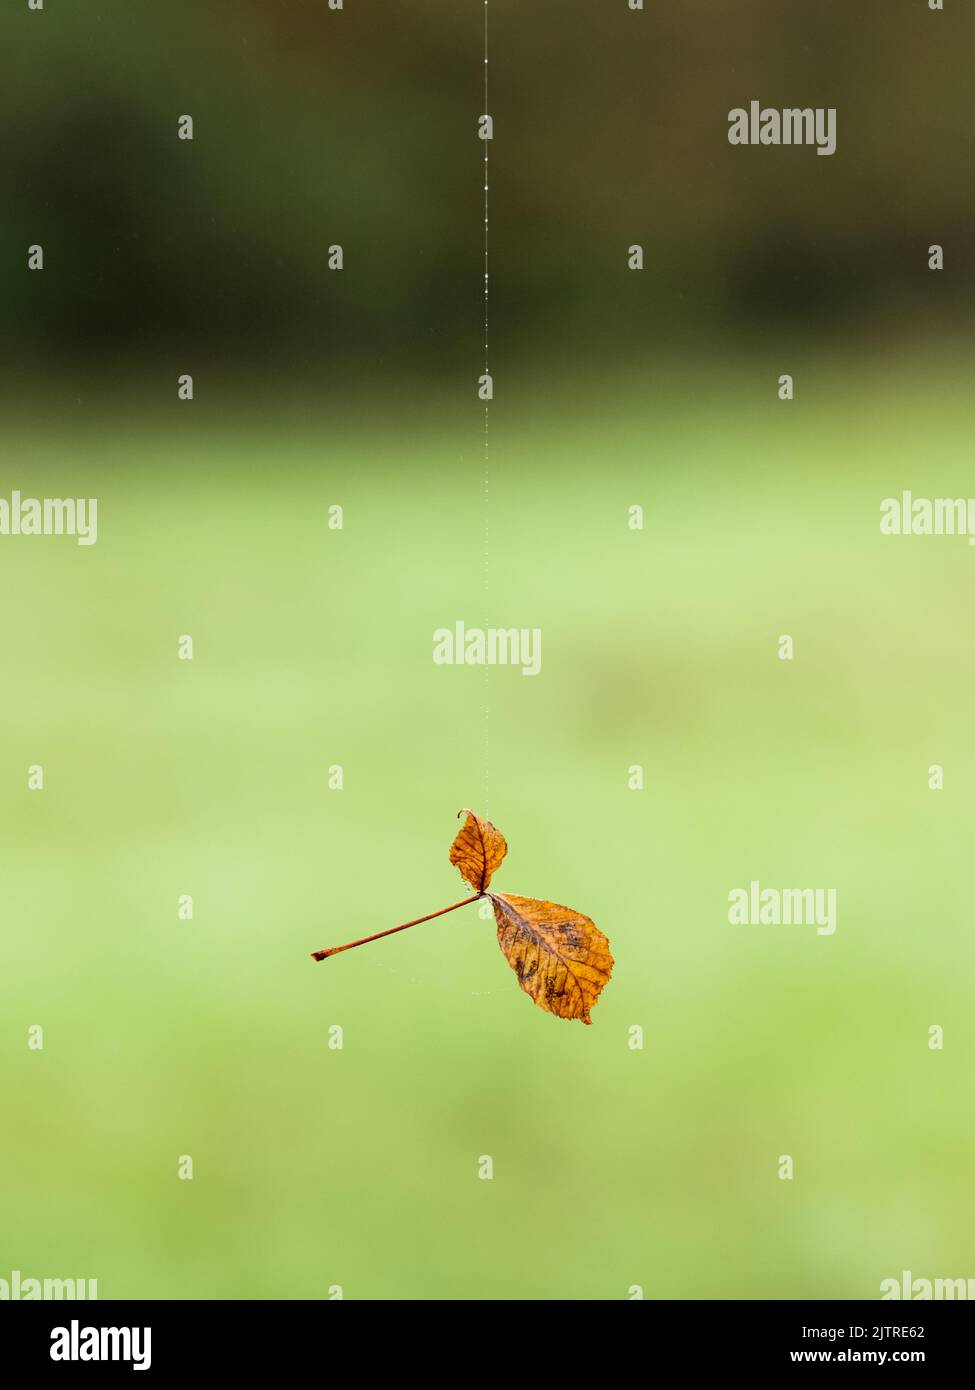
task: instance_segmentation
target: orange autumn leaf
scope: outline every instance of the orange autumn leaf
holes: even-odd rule
[[[475,892],[480,894],[485,892],[493,874],[501,864],[507,851],[507,844],[503,835],[488,821],[481,818],[467,807],[457,814],[466,816],[465,824],[457,835],[450,849],[450,862],[458,867],[462,876]]]
[[[498,945],[515,972],[522,990],[541,1008],[559,1017],[591,1023],[590,1013],[610,977],[614,963],[607,938],[586,915],[553,902],[488,891],[488,885],[507,854],[507,844],[500,830],[471,810],[464,807],[465,822],[451,845],[449,857],[474,892],[471,897],[372,935],[312,953],[314,959],[322,960],[450,913],[487,897],[496,916]]]
[[[560,1017],[591,1024],[590,1011],[611,975],[613,961],[607,938],[585,915],[555,903],[512,895],[492,893],[487,895],[493,904],[500,948],[517,975],[520,986],[538,1006]]]

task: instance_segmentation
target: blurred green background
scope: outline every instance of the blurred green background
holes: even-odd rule
[[[971,1277],[971,1107],[972,551],[963,539],[880,537],[882,498],[971,494],[971,137],[965,80],[973,17],[916,3],[656,7],[492,0],[492,404],[487,501],[480,408],[482,4],[209,2],[4,9],[0,226],[3,495],[98,497],[99,543],[2,537],[0,1067],[0,1274],[97,1278],[101,1297],[407,1298],[652,1298],[877,1298],[884,1277]],[[446,856],[461,804],[490,815],[510,841],[498,889],[556,899],[591,915],[610,938],[617,966],[586,1030],[533,1009],[474,908],[318,965],[307,954],[453,902],[464,890]],[[838,153],[728,147],[727,110],[750,101],[838,107]],[[542,628],[543,674],[432,665],[432,630],[458,622]],[[838,928],[728,926],[727,894],[755,877],[765,885],[836,887]],[[324,249],[344,244],[346,271],[328,274]],[[624,264],[632,241],[648,248],[642,276]],[[46,246],[43,275],[24,269],[32,242]],[[176,401],[182,371],[195,374],[196,400]],[[946,271],[926,269],[931,243],[946,245]],[[796,400],[777,400],[780,373],[795,375]],[[195,117],[193,144],[175,139],[181,113]],[[795,661],[777,660],[780,634],[795,637]],[[180,634],[194,636],[194,661],[176,660]]]

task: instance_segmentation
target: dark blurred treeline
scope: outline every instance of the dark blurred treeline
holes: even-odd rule
[[[347,0],[339,13],[322,0],[48,0],[42,13],[8,0],[0,17],[2,147],[0,151],[0,348],[8,360],[193,361],[377,364],[392,356],[424,364],[477,353],[481,287],[481,147],[476,136],[483,80],[481,0]],[[493,338],[497,351],[534,352],[581,337],[599,354],[668,351],[675,342],[764,329],[772,320],[839,335],[880,321],[897,333],[962,326],[972,311],[973,140],[970,72],[975,26],[971,7],[952,0],[937,14],[922,0],[648,1],[644,13],[630,12],[626,0],[491,0],[491,209]],[[810,149],[735,149],[727,143],[727,112],[755,98],[770,106],[836,106],[839,148],[829,159]],[[645,246],[646,271],[627,271],[626,247]],[[928,271],[929,244],[945,245],[946,271]],[[44,273],[26,271],[29,245],[44,246]],[[327,271],[328,246],[343,245],[345,270]],[[177,139],[178,117],[193,116],[194,141]]]

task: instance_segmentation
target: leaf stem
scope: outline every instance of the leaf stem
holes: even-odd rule
[[[408,922],[363,938],[333,948],[329,948],[312,953],[312,959],[321,960],[352,948],[374,941],[453,911],[477,901],[484,895],[479,893],[454,904]]]

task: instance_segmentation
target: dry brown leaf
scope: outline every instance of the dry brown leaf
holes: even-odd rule
[[[585,915],[555,903],[517,896],[491,893],[500,948],[518,977],[520,986],[538,1006],[560,1017],[591,1023],[589,1014],[612,971],[613,961],[607,938]]]
[[[458,867],[464,879],[476,893],[483,893],[507,853],[507,844],[503,835],[490,822],[479,817],[467,807],[457,814],[466,816],[465,823],[453,842],[450,851],[450,862]]]
[[[336,946],[313,952],[313,959],[323,960],[453,912],[486,897],[492,902],[500,948],[516,974],[522,989],[540,1007],[558,1017],[591,1023],[590,1014],[611,974],[614,963],[607,938],[587,916],[553,902],[487,891],[489,883],[508,851],[504,836],[488,821],[464,807],[465,823],[453,841],[449,856],[473,891],[473,896],[394,927]]]

